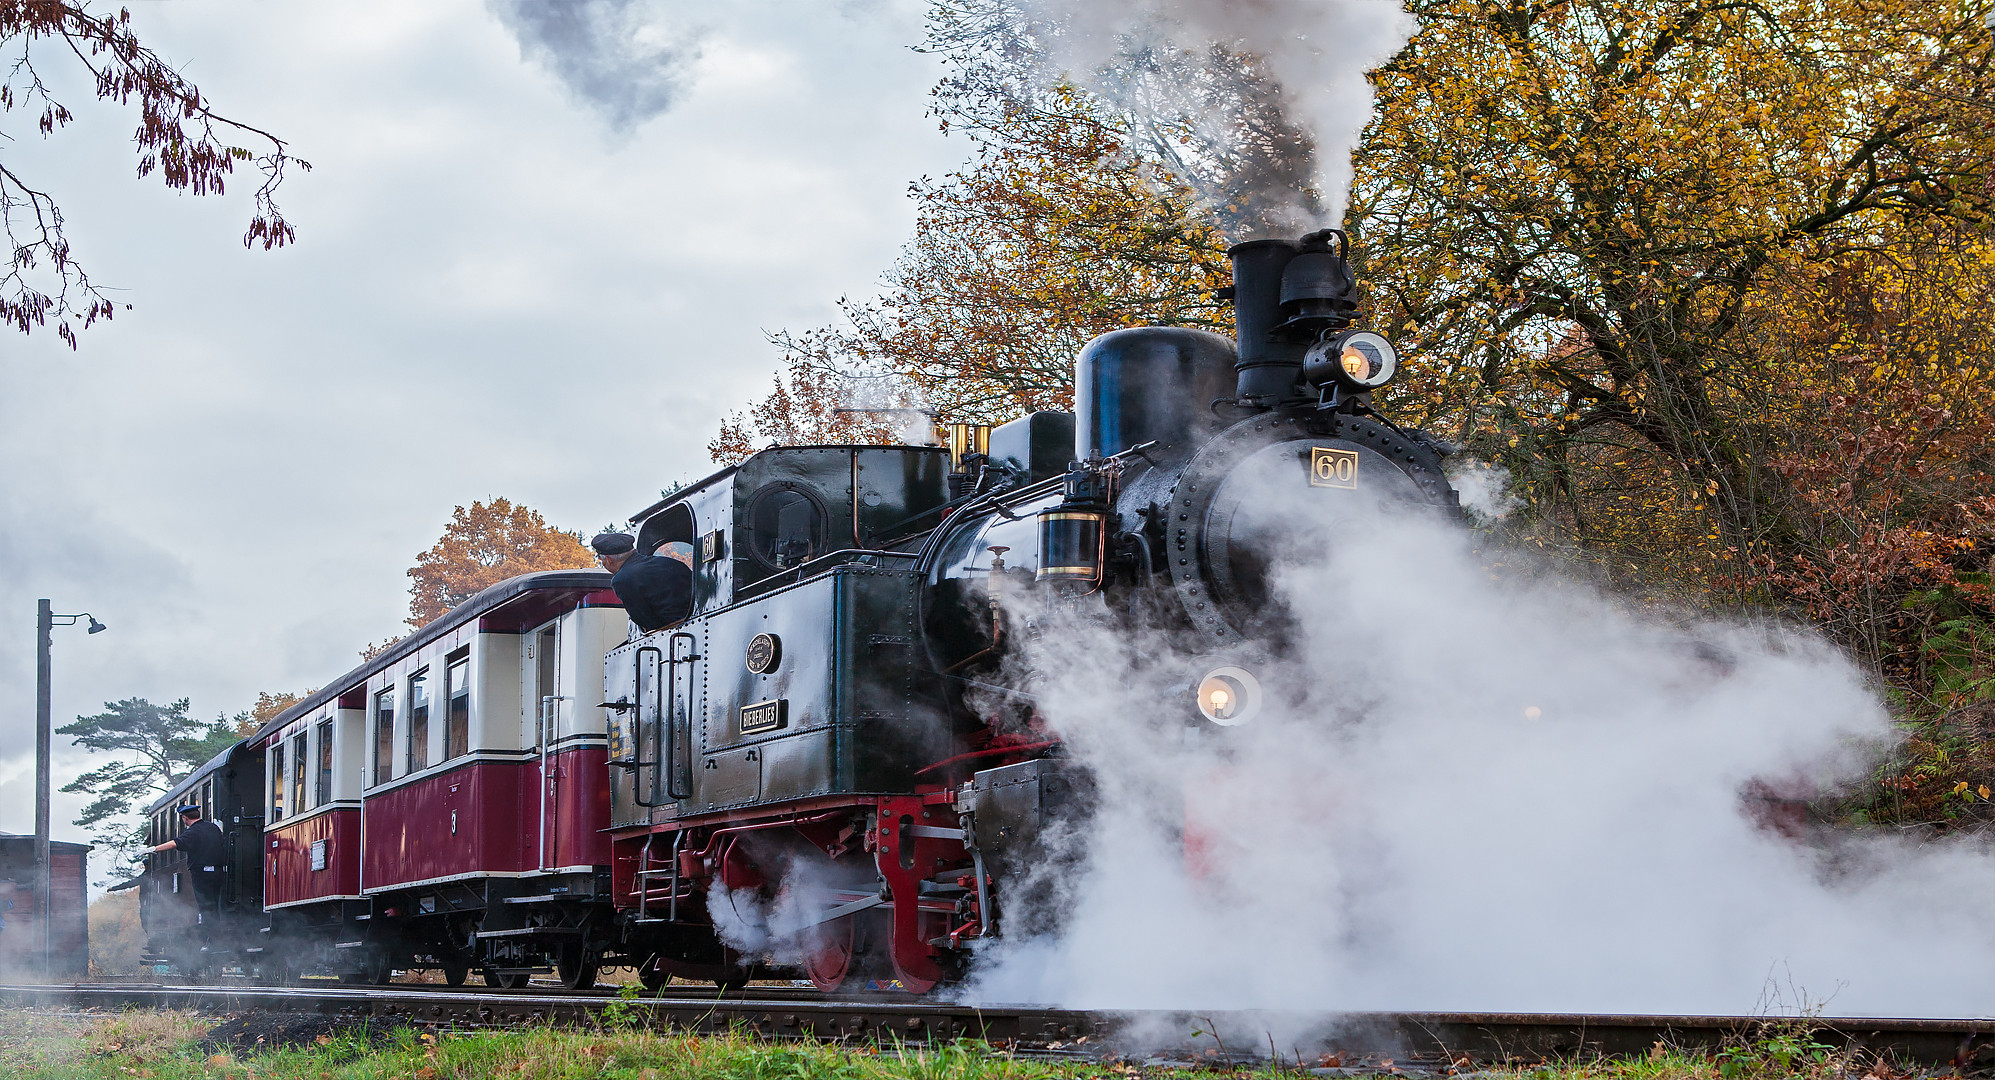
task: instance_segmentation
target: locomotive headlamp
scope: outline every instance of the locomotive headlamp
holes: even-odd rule
[[[1318,342],[1310,347],[1304,358],[1304,375],[1310,382],[1320,385],[1333,381],[1354,392],[1374,390],[1390,382],[1396,373],[1397,361],[1396,350],[1383,336],[1369,331],[1351,331]]]
[[[1199,710],[1205,719],[1222,726],[1234,726],[1250,720],[1259,710],[1262,694],[1259,682],[1252,674],[1238,667],[1221,667],[1210,672],[1201,679],[1196,690]]]

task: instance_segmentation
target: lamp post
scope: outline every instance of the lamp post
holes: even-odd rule
[[[52,723],[51,718],[51,648],[52,628],[57,625],[73,625],[80,619],[89,618],[88,633],[95,634],[107,628],[88,613],[73,615],[53,614],[48,598],[38,600],[38,617],[35,846],[37,873],[37,895],[41,942],[41,966],[45,978],[52,971],[52,869],[50,848],[51,760]]]

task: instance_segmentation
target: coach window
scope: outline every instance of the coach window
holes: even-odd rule
[[[306,808],[306,781],[309,761],[308,746],[308,732],[300,731],[292,738],[292,792],[289,804],[293,814],[301,812]]]
[[[314,805],[323,806],[332,800],[333,779],[334,743],[333,721],[327,718],[319,723],[316,730],[317,746],[317,769]]]
[[[200,790],[200,797],[199,802],[202,808],[202,815],[205,820],[214,820],[212,790],[212,780],[203,783]]]
[[[411,677],[409,683],[409,698],[410,704],[407,755],[407,772],[412,773],[425,769],[429,762],[429,741],[428,730],[429,708],[429,693],[427,685],[427,670],[423,669]]]
[[[446,673],[446,716],[444,756],[446,760],[469,752],[470,689],[468,648],[448,658]]]
[[[373,756],[373,775],[375,785],[385,784],[393,778],[392,761],[394,754],[395,687],[391,686],[375,695],[375,734]]]
[[[269,820],[273,822],[281,820],[285,814],[284,800],[285,768],[285,749],[283,741],[280,739],[273,742],[269,754],[270,782],[269,796],[270,800]]]

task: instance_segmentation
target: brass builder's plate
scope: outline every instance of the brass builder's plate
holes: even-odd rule
[[[1325,447],[1312,447],[1309,486],[1348,489],[1355,489],[1357,485],[1358,453],[1354,450]]]

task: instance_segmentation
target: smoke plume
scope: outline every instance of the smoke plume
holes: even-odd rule
[[[1068,79],[1088,88],[1131,119],[1141,150],[1195,188],[1233,239],[1292,232],[1341,221],[1351,182],[1350,156],[1374,106],[1366,73],[1401,49],[1415,26],[1395,0],[1107,0],[1084,4],[1063,0],[960,0],[935,14],[931,48],[1001,60],[1044,84]],[[489,8],[518,40],[524,57],[544,66],[621,133],[670,109],[689,84],[709,31],[663,0],[486,0]]]
[[[1106,0],[1086,4],[1051,0],[1026,0],[1027,35],[1050,73],[1077,80],[1134,117],[1148,149],[1201,192],[1233,239],[1296,232],[1311,225],[1341,223],[1351,184],[1351,155],[1374,109],[1367,72],[1403,48],[1416,26],[1395,0]]]
[[[614,132],[625,133],[670,109],[687,87],[707,32],[670,13],[655,0],[486,0],[489,9],[518,40],[523,57],[544,66],[585,103],[600,113]]]
[[[996,944],[983,959],[969,998],[1108,1008],[1522,1010],[1732,1014],[1818,1007],[1831,1014],[1970,1016],[1988,1011],[1995,970],[1995,859],[1969,843],[1918,844],[1887,837],[1811,836],[1793,801],[1859,778],[1892,736],[1887,715],[1852,664],[1809,633],[1649,615],[1508,553],[1477,551],[1467,530],[1421,513],[1371,513],[1352,491],[1263,492],[1291,526],[1270,578],[1294,645],[1285,655],[1183,656],[1166,644],[1036,612],[1041,632],[1029,647],[1040,711],[1096,776],[1100,793],[1086,868],[1057,903],[1066,919],[1057,934]],[[1185,728],[1191,678],[1225,662],[1258,671],[1268,690],[1262,715],[1236,728]]]

